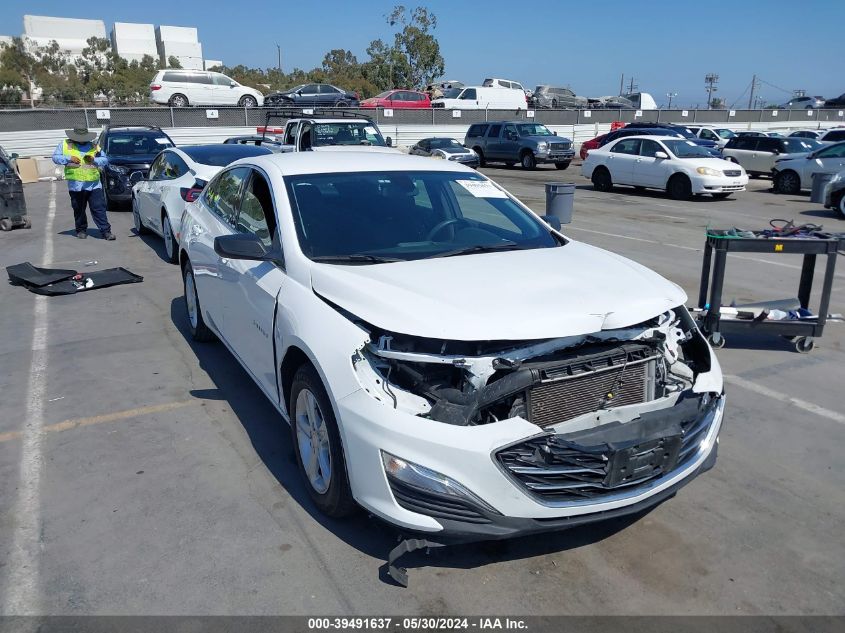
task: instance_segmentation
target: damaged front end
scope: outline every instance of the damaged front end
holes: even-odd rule
[[[698,377],[711,371],[710,350],[684,307],[679,307],[633,327],[540,341],[523,342],[463,342],[443,341],[372,331],[372,342],[355,354],[353,361],[362,383],[371,394],[408,413],[443,423],[464,426],[488,424],[518,416],[543,428],[557,428],[564,423],[568,430],[578,430],[614,421],[625,422],[652,408],[655,401],[669,406],[682,392],[708,392],[714,385],[697,385]],[[620,414],[619,409],[630,410],[631,415]],[[647,405],[644,410],[635,405]]]

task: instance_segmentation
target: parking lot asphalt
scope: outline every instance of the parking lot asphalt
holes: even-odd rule
[[[785,340],[733,336],[718,354],[725,373],[728,404],[717,466],[644,516],[502,543],[459,546],[406,556],[411,586],[405,590],[379,579],[379,572],[396,533],[362,513],[346,522],[323,518],[311,503],[295,468],[288,428],[222,344],[194,344],[188,337],[179,269],[165,262],[160,239],[133,234],[131,213],[110,212],[117,241],[76,240],[64,182],[29,184],[25,192],[34,229],[0,234],[2,266],[23,262],[85,271],[124,265],[145,281],[66,297],[42,298],[5,283],[0,290],[0,387],[0,614],[842,614],[845,606],[845,416],[841,391],[845,326],[832,323],[812,354],[797,354]],[[575,217],[565,234],[629,257],[676,281],[696,301],[705,226],[762,228],[771,217],[813,222],[842,232],[845,222],[805,197],[770,194],[768,180],[751,180],[750,190],[727,200],[671,201],[662,193],[594,192],[574,164],[568,171],[485,168],[484,172],[543,214],[543,182],[576,182]],[[801,258],[744,254],[729,258],[725,300],[751,301],[795,296]],[[845,267],[836,274],[831,312],[845,312]],[[500,288],[503,301],[513,301],[519,288]]]

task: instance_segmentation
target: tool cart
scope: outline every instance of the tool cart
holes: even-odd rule
[[[21,179],[15,171],[12,162],[16,155],[8,156],[0,146],[0,231],[8,231],[14,228],[31,228],[31,223],[28,217]]]
[[[815,339],[822,336],[827,318],[838,250],[845,248],[845,238],[835,237],[825,239],[816,237],[743,237],[715,236],[708,233],[703,260],[697,313],[700,327],[713,347],[719,349],[725,346],[725,334],[753,332],[788,337],[798,352],[807,354],[815,347]],[[797,298],[732,307],[729,314],[723,314],[722,298],[728,253],[767,253],[779,255],[804,255]],[[766,309],[784,309],[801,308],[808,313],[817,256],[826,255],[825,271],[818,311],[815,315],[777,320],[766,319]],[[757,317],[741,318],[743,308],[757,311]]]

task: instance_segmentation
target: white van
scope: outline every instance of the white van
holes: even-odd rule
[[[491,109],[512,110],[527,109],[527,101],[525,93],[520,90],[503,89],[499,87],[469,86],[462,89],[460,93],[454,98],[440,98],[432,100],[432,108],[460,109]]]
[[[169,105],[173,107],[183,107],[191,105],[210,106],[230,106],[253,107],[263,105],[264,97],[262,93],[254,89],[240,84],[227,76],[220,73],[207,71],[166,69],[158,71],[150,85],[150,99],[156,103]]]

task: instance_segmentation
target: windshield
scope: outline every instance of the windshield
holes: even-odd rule
[[[723,128],[718,129],[714,130],[721,138],[725,139],[729,139],[734,137],[737,135],[731,130]]]
[[[107,155],[116,156],[135,156],[157,154],[162,150],[173,146],[169,139],[160,134],[138,133],[128,133],[124,134],[109,134],[107,138],[106,146],[105,150]]]
[[[363,121],[349,122],[314,123],[312,137],[312,146],[364,145],[387,146],[380,133],[372,123]]]
[[[456,148],[463,148],[463,145],[454,139],[448,138],[431,138],[430,141],[430,147],[433,149]]]
[[[491,182],[479,174],[433,171],[393,171],[316,174],[284,177],[286,184],[300,246],[306,256],[316,261],[365,264],[381,261],[404,261],[488,251],[545,248],[559,246],[547,227]]]
[[[519,135],[524,137],[531,136],[553,136],[553,133],[544,125],[534,123],[536,124],[518,124],[517,127]]]
[[[679,140],[664,140],[663,143],[676,158],[710,158],[714,155],[706,149],[690,141],[678,139]]]
[[[373,99],[385,99],[392,94],[393,91],[389,90],[378,94],[373,97]]]
[[[810,152],[824,145],[825,144],[813,139],[801,138],[787,138],[782,141],[788,153],[803,153]]]

